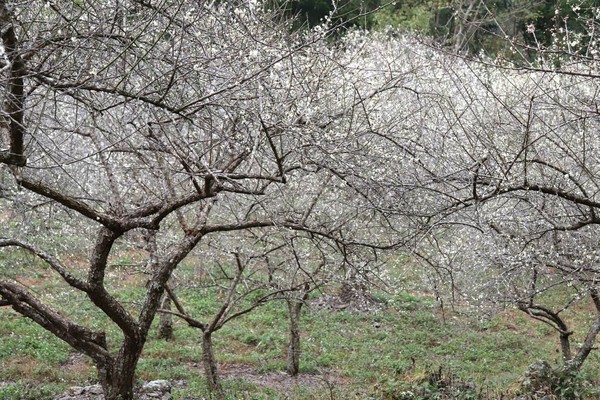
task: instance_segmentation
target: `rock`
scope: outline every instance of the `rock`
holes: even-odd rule
[[[100,385],[91,385],[89,386],[74,387],[68,390],[67,393],[61,395],[55,398],[55,400],[103,400],[104,398],[102,388]]]
[[[147,382],[141,387],[138,393],[139,397],[139,400],[172,400],[171,389],[171,385],[169,381],[163,380],[157,380],[155,381]]]
[[[68,391],[73,395],[83,395],[85,392],[85,387],[73,387],[75,388],[72,388]]]
[[[136,393],[136,399],[141,400],[172,400],[171,389],[171,384],[165,380],[157,380],[148,382],[138,389]],[[55,400],[104,400],[102,388],[100,385],[90,385],[92,386],[74,387],[68,390],[68,392],[55,398]]]
[[[92,395],[100,396],[103,395],[103,391],[101,385],[93,385],[88,387],[87,388],[87,393],[88,393]]]
[[[528,367],[522,382],[522,390],[527,394],[535,396],[539,399],[543,399],[547,395],[551,395],[555,386],[557,385],[560,380],[556,372],[549,363],[543,360],[539,360]]]

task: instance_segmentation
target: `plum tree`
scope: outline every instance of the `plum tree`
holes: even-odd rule
[[[121,332],[122,338],[115,346],[107,343],[106,332],[89,328],[64,314],[44,291],[23,285],[15,271],[5,267],[0,282],[1,305],[9,305],[94,360],[107,399],[132,399],[135,368],[168,281],[176,267],[204,237],[219,233],[262,228],[302,230],[336,236],[302,217],[308,204],[297,204],[299,208],[273,207],[290,178],[302,180],[327,164],[301,169],[327,145],[327,136],[322,134],[333,121],[345,118],[347,105],[334,99],[347,88],[324,84],[343,67],[331,60],[323,40],[329,28],[316,29],[303,35],[290,35],[278,19],[252,4],[201,5],[183,0],[152,2],[56,2],[34,1],[24,5],[3,1],[0,5],[2,32],[2,148],[3,201],[10,213],[23,210],[2,233],[0,244],[4,252],[27,252],[44,261],[73,291],[80,292]],[[130,308],[113,290],[118,283],[115,261],[128,249],[137,251],[137,265],[148,273],[137,307]],[[65,251],[63,238],[78,238],[77,250]],[[31,227],[34,212],[46,230],[43,235]],[[69,257],[76,251],[78,262]]]
[[[319,26],[305,33],[290,34],[279,18],[251,2],[200,5],[192,1],[107,1],[95,2],[0,2],[2,33],[2,116],[1,123],[2,201],[10,221],[0,238],[3,257],[0,281],[0,304],[23,314],[94,360],[106,399],[132,399],[136,366],[169,280],[178,265],[207,237],[241,231],[280,230],[298,231],[336,243],[336,251],[364,245],[376,250],[390,248],[401,242],[399,234],[382,235],[381,221],[371,212],[360,211],[369,196],[356,198],[357,185],[350,185],[351,164],[368,161],[370,131],[364,121],[364,100],[378,91],[374,85],[360,86],[363,76],[354,70],[355,51],[336,48],[325,40],[335,27]],[[64,310],[54,293],[39,282],[25,285],[20,277],[39,267],[38,263],[12,269],[11,259],[26,252],[46,264],[66,286],[60,288],[96,308],[120,335],[109,344],[106,329],[93,329]],[[134,269],[144,272],[145,279],[134,280],[140,294],[133,304],[116,290]],[[328,196],[317,196],[326,181]],[[235,253],[235,244],[225,254]]]

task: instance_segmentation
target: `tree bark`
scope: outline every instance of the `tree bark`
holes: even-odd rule
[[[571,360],[572,357],[570,345],[570,337],[572,332],[568,332],[564,333],[560,333],[560,338],[561,350],[563,357],[563,361],[567,361]]]
[[[24,154],[25,116],[25,78],[27,74],[27,69],[19,46],[20,44],[13,25],[16,25],[14,17],[5,1],[0,2],[0,24],[3,27],[1,37],[3,44],[5,53],[10,63],[10,69],[9,78],[7,82],[5,95],[3,96],[4,104],[3,110],[6,114],[7,126],[9,135],[10,147],[8,150],[0,150],[0,163],[4,163],[9,165],[22,166],[26,165],[26,158]]]
[[[581,367],[593,348],[595,341],[596,337],[600,331],[600,316],[597,316],[592,324],[580,349],[576,355],[567,363],[572,370],[578,371]]]
[[[595,340],[600,331],[600,297],[596,289],[590,290],[591,297],[596,309],[596,316],[589,329],[585,339],[581,347],[575,356],[566,363],[568,368],[574,371],[579,371],[584,362],[587,358],[594,347]]]
[[[216,392],[221,392],[221,388],[220,381],[218,375],[216,360],[214,354],[212,343],[212,331],[204,331],[202,338],[202,343],[203,353],[202,360],[208,384],[211,391]]]
[[[126,338],[117,357],[113,363],[109,364],[102,364],[96,363],[98,371],[98,376],[104,392],[105,400],[134,400],[134,381],[136,368],[143,346],[144,341],[140,338]]]
[[[174,339],[173,326],[173,321],[172,314],[163,312],[161,312],[159,316],[158,334],[158,338],[165,340],[170,341]],[[168,294],[165,292],[160,309],[164,310],[171,311],[171,300]]]
[[[287,299],[287,306],[288,304],[290,322],[289,327],[289,342],[287,358],[287,372],[292,376],[296,376],[299,372],[300,356],[301,352],[300,345],[300,337],[299,320],[301,309],[304,302],[292,299]]]

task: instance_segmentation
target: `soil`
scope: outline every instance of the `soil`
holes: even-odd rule
[[[256,370],[256,367],[248,364],[227,364],[219,366],[219,374],[222,379],[237,379],[245,381],[257,386],[260,386],[272,389],[281,394],[291,395],[297,387],[330,391],[337,387],[348,385],[348,379],[341,377],[334,372],[326,370],[319,374],[305,373],[298,374],[297,376],[291,376],[284,371],[268,372],[262,373]],[[200,373],[204,373],[201,364],[192,364],[192,368],[198,368]]]
[[[282,371],[268,372],[260,372],[251,364],[219,364],[219,377],[224,380],[234,379],[244,381],[254,385],[272,389],[282,395],[292,398],[296,388],[311,389],[317,389],[331,394],[335,388],[346,386],[349,382],[348,378],[342,377],[331,370],[324,370],[319,373],[302,373],[294,377]],[[91,394],[97,385],[93,386],[79,387],[72,388],[67,392],[56,398],[63,400],[90,400],[102,398],[95,393]],[[90,368],[89,363],[84,355],[73,354],[63,367],[77,369]],[[198,371],[202,376],[204,372],[202,365],[198,363],[188,363],[188,367]],[[175,387],[187,387],[187,382],[183,381],[170,382]],[[4,382],[0,382],[1,387]]]

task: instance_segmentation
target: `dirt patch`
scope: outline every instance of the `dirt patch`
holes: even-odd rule
[[[306,373],[302,373],[294,377],[282,371],[262,372],[257,371],[254,366],[247,364],[226,364],[219,366],[219,374],[222,379],[236,379],[245,381],[254,385],[272,389],[279,393],[289,395],[293,393],[296,388],[320,389],[328,391],[338,387],[349,385],[349,380],[337,374],[333,371],[328,370],[318,374]],[[198,368],[203,375],[203,367],[199,364],[193,364],[192,368]]]
[[[350,298],[343,298],[337,295],[324,295],[308,302],[310,308],[317,311],[330,311],[334,312],[339,311],[346,311],[367,313],[367,314],[379,312],[385,309],[385,304],[378,301],[367,294],[361,295],[356,295]]]
[[[34,358],[29,356],[25,356],[18,358],[12,358],[7,360],[3,362],[5,371],[9,371],[10,374],[14,376],[26,376],[33,371],[38,369],[40,362]]]
[[[71,353],[68,358],[61,366],[61,371],[66,374],[76,376],[82,374],[90,375],[93,367],[89,358],[83,354],[79,353]]]

